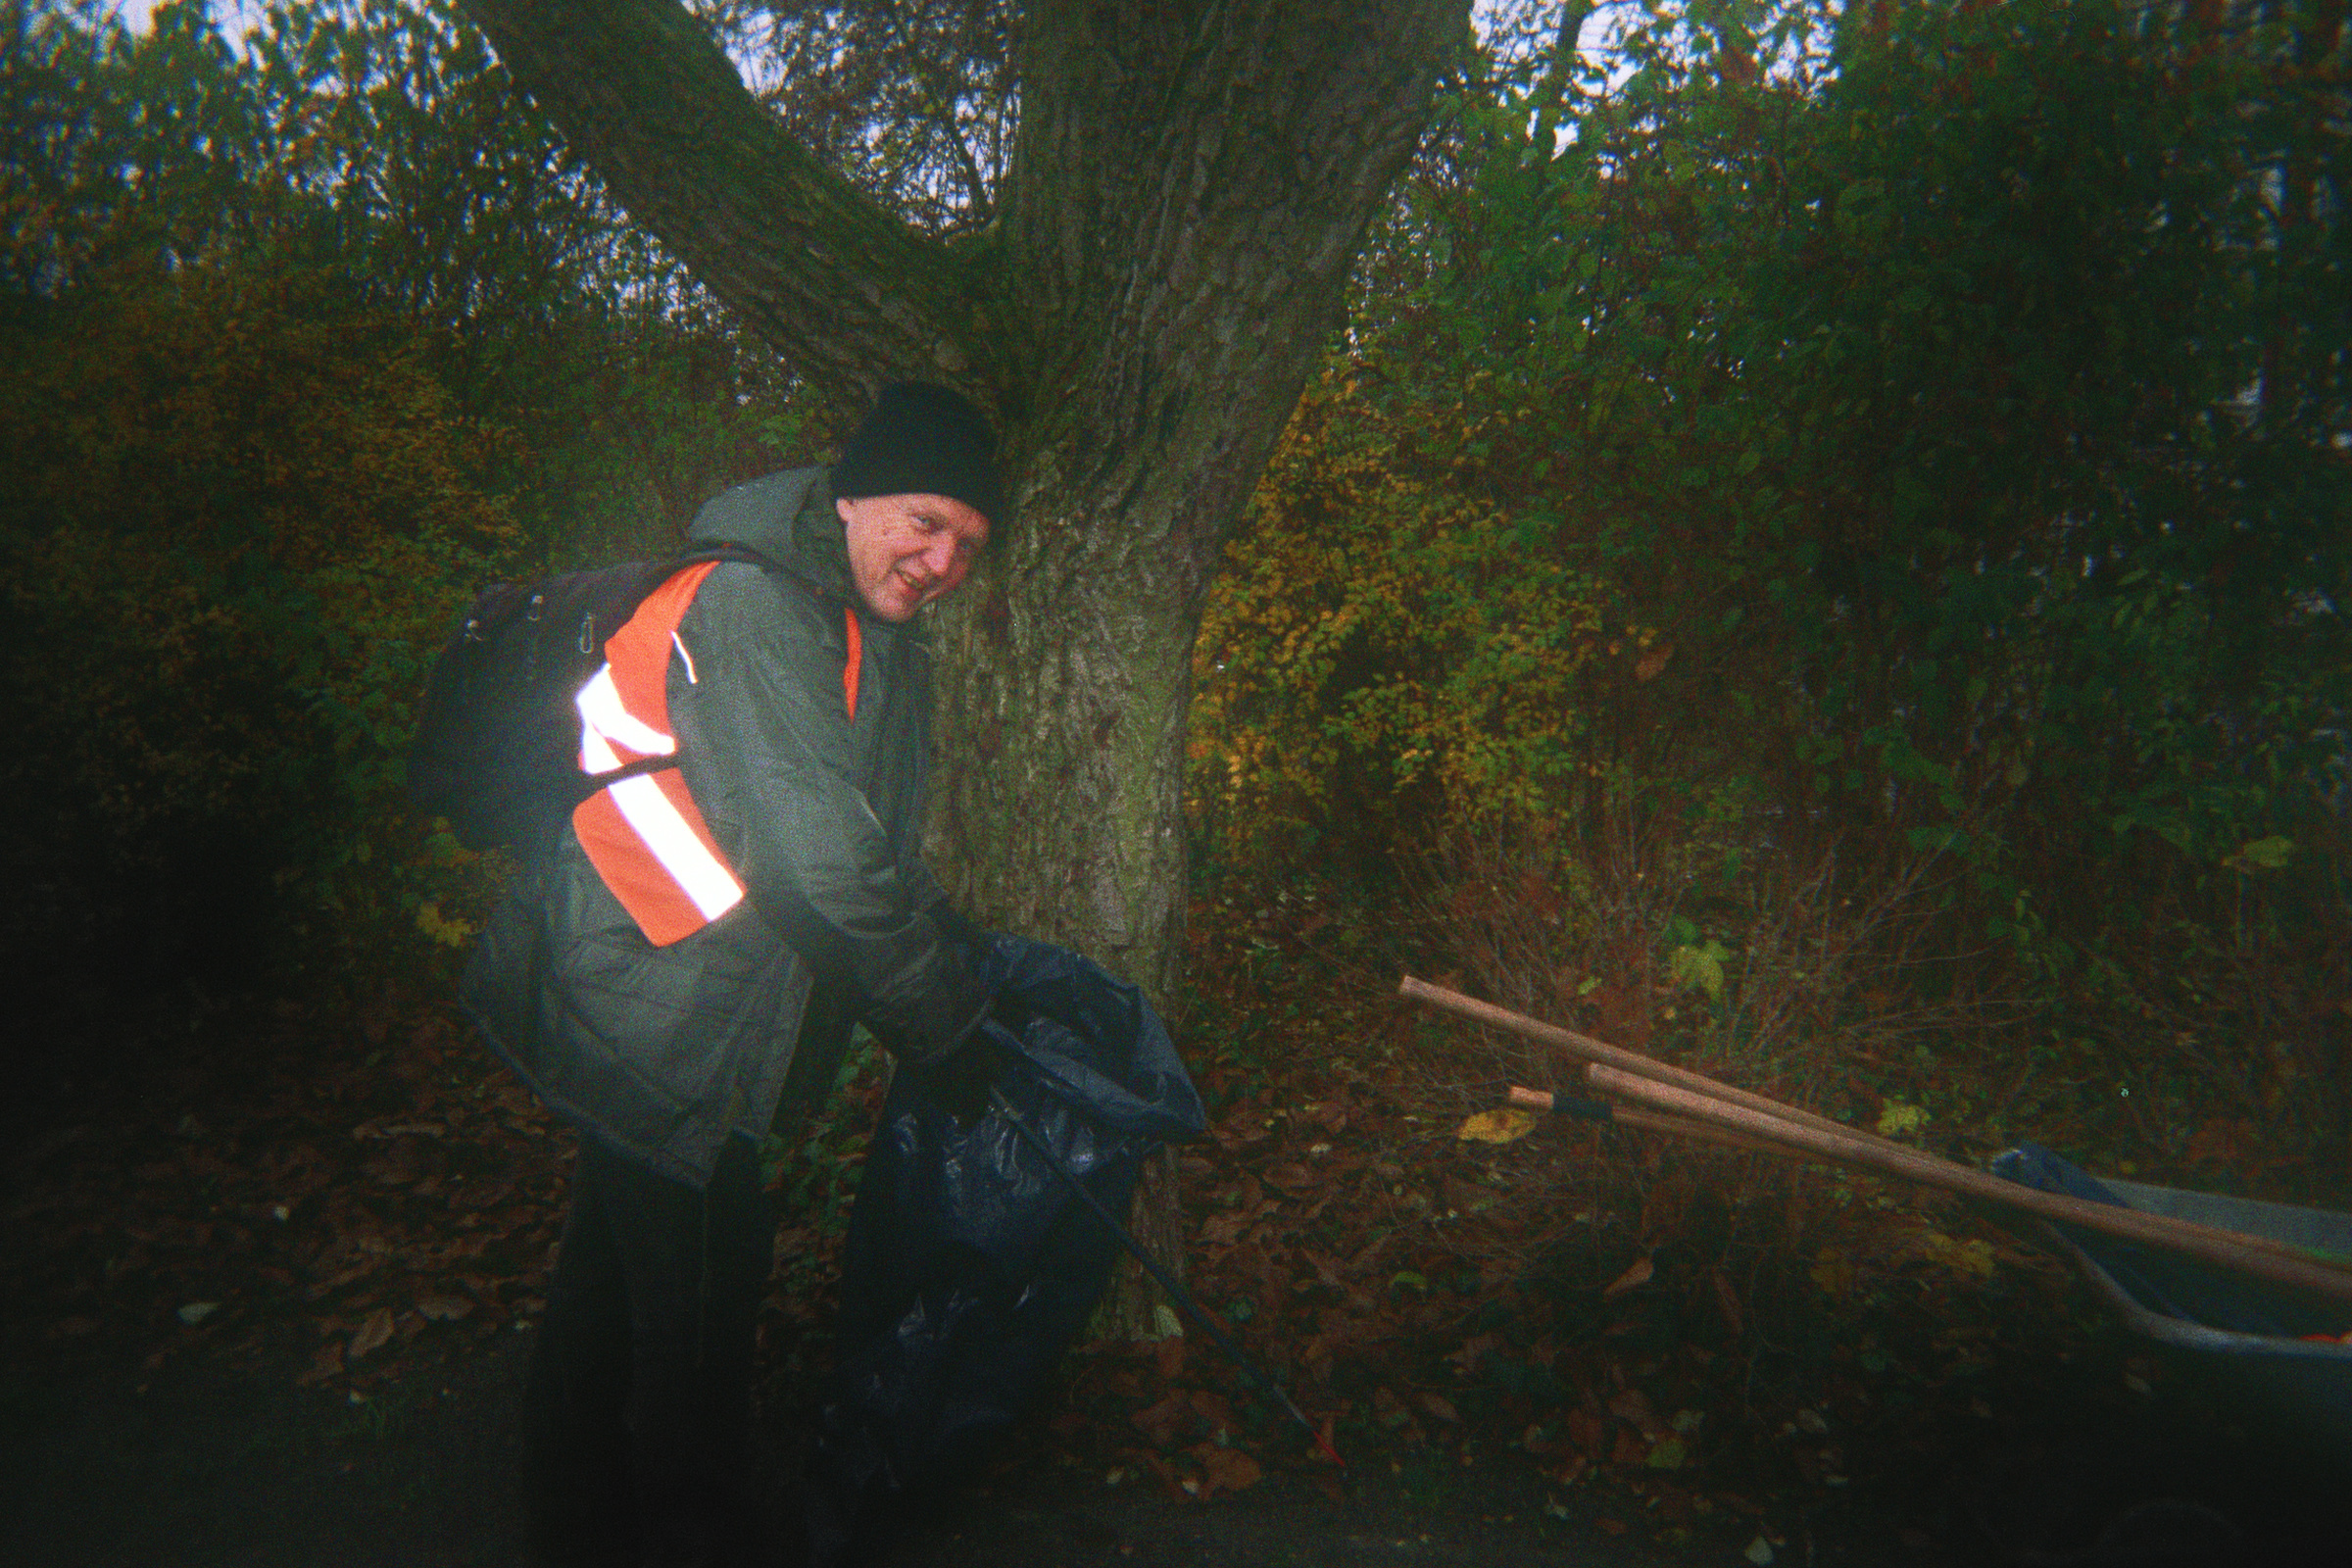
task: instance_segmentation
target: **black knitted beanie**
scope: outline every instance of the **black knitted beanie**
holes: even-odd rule
[[[873,408],[845,442],[840,460],[830,469],[832,493],[843,500],[901,494],[938,494],[965,503],[994,523],[1002,520],[1006,503],[995,463],[995,440],[981,412],[956,391],[929,383],[902,382],[884,386]]]

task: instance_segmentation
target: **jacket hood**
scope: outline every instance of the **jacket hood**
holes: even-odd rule
[[[858,602],[850,570],[843,525],[835,512],[827,468],[819,466],[781,471],[732,488],[711,499],[698,513],[688,530],[688,538],[699,543],[732,543],[746,546],[822,590],[853,604]]]

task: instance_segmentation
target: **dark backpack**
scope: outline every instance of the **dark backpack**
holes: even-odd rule
[[[736,560],[765,566],[770,563],[746,547],[732,544],[699,548],[668,559],[561,574],[533,584],[491,584],[456,620],[430,672],[407,769],[409,796],[420,812],[447,818],[461,844],[475,851],[507,846],[531,855],[549,844],[574,807],[612,781],[673,764],[674,758],[650,759],[594,776],[578,770],[580,724],[573,699],[605,661],[604,644],[628,621],[643,601],[677,571],[702,562]]]

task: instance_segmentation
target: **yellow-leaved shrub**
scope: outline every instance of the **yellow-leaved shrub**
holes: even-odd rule
[[[1602,585],[1557,556],[1542,516],[1402,471],[1392,460],[1393,420],[1335,373],[1310,389],[1280,443],[1206,604],[1197,650],[1191,730],[1191,809],[1219,858],[1264,864],[1319,844],[1330,833],[1381,835],[1439,815],[1479,817],[1546,814],[1581,769],[1590,771],[1583,683],[1609,646]]]

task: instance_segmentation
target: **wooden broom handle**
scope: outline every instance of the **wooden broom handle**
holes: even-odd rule
[[[1825,1131],[1596,1063],[1587,1067],[1588,1080],[1602,1093],[1729,1131],[1786,1144],[1830,1158],[2155,1247],[2352,1304],[2352,1274],[2313,1261],[2269,1239],[2046,1192],[1996,1178],[1916,1151],[1876,1146],[1841,1129]]]

